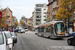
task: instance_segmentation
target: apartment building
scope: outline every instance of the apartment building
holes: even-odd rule
[[[28,22],[27,24],[28,19],[24,16],[22,16],[21,19],[21,21],[25,23],[25,26],[23,27],[28,28]]]
[[[27,21],[28,25],[28,29],[31,30],[32,30],[33,26],[33,20],[31,16]]]
[[[41,24],[46,23],[47,19],[46,21],[47,17],[47,4],[36,4],[35,7],[34,12],[32,12],[33,16],[32,14],[33,18],[33,26],[36,27]]]
[[[6,7],[7,8],[3,9],[2,14],[3,12],[3,17],[8,17],[7,21],[8,19],[9,21],[9,22],[8,26],[11,27],[12,25],[12,20],[13,16],[12,15],[12,10],[11,12],[10,8]]]
[[[50,19],[46,21],[49,22],[53,20],[56,20],[55,15],[56,17],[56,12],[58,11],[59,7],[59,0],[48,0],[48,6],[47,4],[48,8],[48,12],[47,17],[48,18]]]
[[[12,24],[14,27],[17,20],[15,16],[13,16],[12,19]]]

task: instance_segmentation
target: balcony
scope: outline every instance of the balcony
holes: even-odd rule
[[[36,24],[37,22],[40,23],[41,21],[41,19],[36,19]]]
[[[36,16],[36,19],[41,19],[41,16]]]
[[[53,4],[53,8],[56,8],[57,6],[57,2],[56,0]]]
[[[36,22],[36,25],[40,25],[42,23],[40,22]]]

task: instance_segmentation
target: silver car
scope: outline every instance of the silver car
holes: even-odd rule
[[[3,32],[0,32],[0,50],[9,50],[9,47],[7,43],[6,38]]]
[[[13,39],[13,47],[15,42],[16,44],[17,42],[17,37],[15,33],[13,32],[11,32],[11,35]]]
[[[4,31],[4,33],[6,37],[6,39],[9,45],[10,50],[12,50],[13,46],[13,39],[9,31]]]

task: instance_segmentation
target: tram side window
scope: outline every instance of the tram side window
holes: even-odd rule
[[[42,27],[41,30],[41,32],[44,32],[44,27]]]
[[[38,28],[38,32],[40,32],[40,28]]]
[[[46,32],[50,32],[50,26],[47,26],[46,28]]]
[[[38,28],[39,33],[40,32],[43,32],[45,30],[42,28]]]
[[[51,24],[51,33],[53,33],[53,28]]]

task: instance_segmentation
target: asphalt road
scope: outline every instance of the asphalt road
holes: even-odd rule
[[[51,39],[40,37],[36,35],[35,34],[34,32],[30,31],[27,32],[22,34],[21,33],[17,33],[18,43],[17,42],[13,48],[13,50],[75,50],[75,46],[69,46],[67,43],[67,38],[55,40],[53,39]]]
[[[47,50],[47,47],[46,49],[43,45],[36,43],[38,42],[33,41],[32,39],[27,37],[29,35],[25,35],[25,33],[17,33],[17,36],[18,42],[14,45],[13,50]]]

